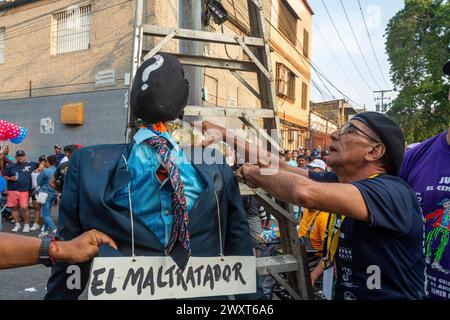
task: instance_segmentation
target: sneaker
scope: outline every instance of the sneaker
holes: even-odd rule
[[[12,232],[16,232],[20,231],[21,226],[18,222],[12,230]]]
[[[25,233],[29,233],[30,232],[30,228],[29,224],[25,224],[23,229],[22,232]]]
[[[41,228],[39,224],[35,223],[34,223],[32,227],[31,226],[30,231],[36,231],[41,229],[39,228]]]
[[[42,238],[48,235],[48,232],[47,231],[43,231],[37,236],[40,238]]]

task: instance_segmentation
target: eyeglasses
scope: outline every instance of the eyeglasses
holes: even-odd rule
[[[339,134],[339,136],[343,135],[348,133],[351,128],[353,128],[365,135],[365,136],[369,138],[377,143],[379,143],[380,142],[376,139],[372,137],[366,133],[362,130],[357,127],[353,124],[349,122],[349,123],[344,124],[344,126],[340,129]]]

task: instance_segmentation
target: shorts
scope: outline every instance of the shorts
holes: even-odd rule
[[[7,207],[12,208],[19,206],[22,208],[28,208],[29,202],[29,191],[8,191],[7,194]]]

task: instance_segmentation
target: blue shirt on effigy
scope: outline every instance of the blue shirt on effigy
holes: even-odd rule
[[[159,157],[154,149],[145,141],[152,137],[159,135],[165,138],[169,141],[168,145],[171,150],[171,154],[177,166],[184,188],[188,212],[190,213],[196,201],[204,188],[204,185],[195,169],[187,159],[182,148],[174,140],[169,133],[162,133],[145,128],[141,128],[134,136],[134,144],[128,160],[128,169],[131,174],[131,199],[134,216],[142,221],[153,231],[160,241],[164,248],[166,247],[171,237],[173,220],[172,201],[172,188],[168,177],[161,183],[156,173],[161,164]],[[124,188],[115,195],[115,202],[122,206],[129,207],[128,191],[128,187]]]

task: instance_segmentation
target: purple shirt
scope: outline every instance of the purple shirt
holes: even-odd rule
[[[426,238],[425,248],[427,280],[427,293],[431,299],[450,299],[450,254],[449,235],[450,229],[449,225],[450,203],[450,146],[446,140],[447,130],[406,152],[404,162],[398,175],[410,185],[418,197],[426,222],[425,226]]]

